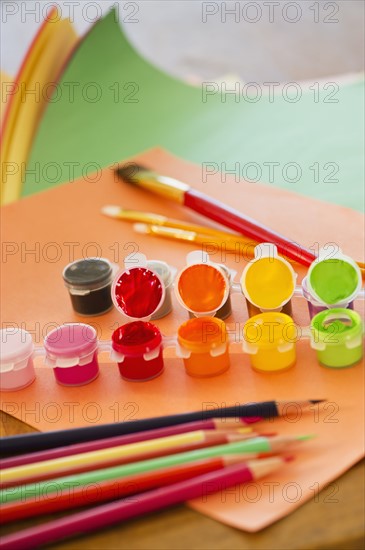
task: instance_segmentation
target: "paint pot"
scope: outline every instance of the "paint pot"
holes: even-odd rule
[[[158,328],[150,322],[135,321],[119,327],[114,332],[112,336],[112,347],[111,358],[117,362],[120,373],[125,380],[132,381],[145,381],[150,380],[160,375],[163,371],[164,366],[163,359],[162,336]]]
[[[218,310],[224,306],[229,297],[230,283],[226,273],[220,266],[209,261],[208,255],[201,251],[194,251],[187,255],[187,266],[178,274],[175,284],[175,292],[177,299],[182,306],[196,317],[204,316],[214,316]]]
[[[358,313],[348,309],[342,308],[335,308],[318,313],[311,321],[311,347],[316,350],[318,361],[326,367],[339,368],[349,367],[357,363],[361,360],[363,353],[363,335],[364,329],[362,319]]]
[[[353,301],[360,292],[362,281],[361,273],[360,269],[354,260],[338,251],[335,255],[329,255],[328,250],[322,249],[319,253],[318,258],[311,265],[306,276],[302,282],[302,288],[303,294],[307,301],[309,312],[311,318],[315,315],[326,309],[335,308],[346,308],[353,309]]]
[[[110,310],[113,305],[111,297],[111,286],[114,273],[114,265],[107,260],[102,258],[91,258],[78,260],[71,263],[66,266],[63,272],[63,277],[65,285],[68,289],[74,311],[80,315],[87,316],[91,316],[100,315]]]
[[[95,329],[89,325],[80,323],[71,323],[60,326],[49,333],[44,340],[44,345],[46,352],[45,364],[52,367],[57,382],[66,386],[79,386],[87,384],[93,381],[99,375],[98,357],[97,359],[98,345],[97,334]]]
[[[266,312],[252,317],[245,323],[243,331],[243,351],[249,354],[252,368],[257,371],[262,372],[269,372],[280,371],[288,369],[294,365],[296,360],[296,351],[297,329],[291,317],[285,314],[276,312]]]
[[[166,292],[162,277],[147,267],[147,260],[144,255],[139,253],[128,256],[125,260],[125,270],[117,275],[112,286],[112,300],[118,310],[126,320],[131,321],[117,328],[112,335],[112,344],[111,359],[117,362],[121,376],[128,381],[146,381],[154,378],[163,372],[163,355],[162,336],[158,328],[148,321],[164,304]]]
[[[125,260],[125,269],[118,273],[113,282],[111,292],[112,300],[117,310],[128,320],[149,320],[154,313],[161,307],[164,302],[166,293],[164,284],[161,278],[158,274],[147,267],[147,259],[142,253],[129,255]]]
[[[206,316],[190,319],[181,325],[178,330],[178,335],[177,354],[183,358],[184,364],[187,374],[196,377],[209,377],[218,375],[226,371],[229,367],[230,363],[228,351],[229,347],[229,341],[225,323],[221,320],[215,317]]]
[[[171,294],[174,277],[176,273],[176,269],[170,266],[166,263],[162,261],[152,260],[147,262],[147,268],[154,272],[158,274],[162,281],[165,288],[165,297],[163,302],[161,305],[151,317],[151,320],[159,319],[164,317],[170,313],[172,309],[172,303]]]
[[[242,291],[245,297],[249,318],[266,311],[282,312],[288,315],[292,314],[291,299],[294,293],[297,275],[288,261],[278,255],[277,248],[274,244],[268,243],[263,243],[255,247],[254,252],[254,259],[248,263],[242,274],[240,282]]]
[[[35,374],[33,360],[34,347],[32,337],[26,330],[18,329],[9,328],[0,330],[0,391],[15,391],[23,389],[32,383],[35,378]]]

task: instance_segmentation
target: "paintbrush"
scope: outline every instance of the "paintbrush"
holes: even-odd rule
[[[306,266],[310,265],[317,257],[312,251],[301,246],[257,221],[213,198],[192,188],[188,184],[172,178],[160,175],[142,166],[135,164],[118,167],[116,171],[119,178],[126,182],[148,190],[185,206],[213,220],[258,242],[273,242],[280,253]]]

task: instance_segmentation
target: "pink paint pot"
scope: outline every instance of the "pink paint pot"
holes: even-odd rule
[[[50,332],[46,337],[44,341],[44,345],[46,352],[45,364],[53,367],[55,377],[58,383],[67,386],[79,386],[87,384],[93,381],[99,375],[99,369],[97,356],[98,346],[97,334],[95,329],[89,325],[81,323],[69,323],[61,326]]]
[[[163,359],[162,335],[157,327],[151,323],[140,321],[134,321],[119,327],[114,332],[112,336],[112,347],[111,358],[117,362],[121,376],[128,381],[145,381],[150,380],[160,375],[163,371],[164,366]]]
[[[32,383],[35,378],[35,374],[33,362],[33,357],[34,347],[32,338],[29,332],[21,329],[13,329],[9,328],[0,330],[0,391],[15,391],[23,389]]]

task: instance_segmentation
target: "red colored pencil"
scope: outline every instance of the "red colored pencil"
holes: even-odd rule
[[[220,430],[224,431],[233,430],[252,423],[239,418],[233,419],[218,418],[191,422],[150,430],[146,430],[126,435],[122,435],[75,444],[59,447],[37,452],[25,454],[0,460],[0,469],[16,467],[22,465],[68,456],[85,452],[89,452],[116,446],[150,440],[200,430]]]
[[[146,491],[154,488],[168,485],[206,473],[226,467],[233,464],[242,463],[246,460],[270,456],[269,453],[264,453],[229,455],[201,460],[194,462],[142,473],[106,481],[84,487],[75,487],[60,494],[56,492],[52,495],[46,494],[22,501],[10,502],[1,506],[0,523],[6,523],[44,514],[48,514],[63,510],[92,505],[99,502],[108,501]]]
[[[147,452],[138,452],[125,456],[91,463],[58,467],[57,472],[53,471],[48,472],[41,469],[33,475],[25,477],[19,477],[10,481],[1,481],[0,485],[1,489],[6,489],[12,487],[54,479],[60,477],[93,471],[134,462],[156,458],[163,456],[176,454],[215,446],[260,436],[270,436],[276,434],[259,434],[252,432],[246,434],[218,432],[207,432],[204,436],[204,440],[198,442],[174,446]],[[7,472],[3,469],[2,473],[3,475]]]
[[[53,542],[81,534],[90,533],[97,530],[138,516],[192,499],[222,491],[232,486],[253,481],[271,473],[283,465],[286,460],[277,456],[272,458],[250,461],[244,464],[233,465],[226,468],[214,471],[140,494],[132,500],[119,500],[55,520],[3,537],[1,546],[2,550],[18,550],[22,548],[32,549]]]

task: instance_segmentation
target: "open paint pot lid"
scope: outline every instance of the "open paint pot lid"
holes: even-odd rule
[[[187,255],[187,265],[177,276],[175,283],[175,293],[178,301],[183,307],[198,317],[203,316],[214,316],[226,301],[229,295],[230,287],[230,281],[225,271],[217,264],[210,262],[207,254],[201,251],[194,251]]]
[[[288,261],[278,255],[277,248],[273,243],[263,243],[256,246],[254,252],[254,259],[248,263],[243,272],[240,281],[242,292],[248,301],[262,311],[277,310],[284,306],[293,296],[295,289],[297,275]]]
[[[60,326],[48,333],[44,340],[44,347],[48,355],[65,358],[82,357],[94,352],[96,350],[98,342],[97,333],[94,327],[83,323],[68,323]]]
[[[317,259],[311,265],[309,269],[306,281],[309,293],[322,305],[329,307],[334,306],[345,307],[353,300],[361,290],[362,280],[360,268],[352,258],[343,254],[339,250],[335,255],[327,250],[321,249]]]
[[[363,323],[361,317],[357,312],[343,308],[335,308],[323,311],[314,316],[311,322],[311,346],[316,349],[323,350],[329,345],[346,345],[348,349],[361,345],[363,333]]]
[[[111,291],[113,303],[118,311],[129,320],[149,320],[163,302],[165,297],[165,286],[162,279],[158,274],[147,267],[147,259],[143,254],[138,253],[129,255],[125,260],[125,269],[117,274],[113,282]]]

